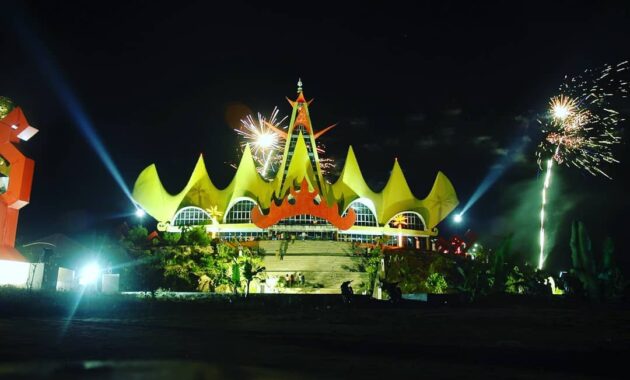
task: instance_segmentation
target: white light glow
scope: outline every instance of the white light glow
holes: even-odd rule
[[[276,135],[272,133],[264,133],[259,135],[256,141],[257,145],[261,148],[266,149],[271,147],[275,145],[276,143]]]
[[[0,286],[7,285],[21,287],[26,287],[29,275],[30,263],[24,262],[5,260],[0,260]]]
[[[146,215],[145,211],[139,208],[135,211],[135,213],[136,217],[141,218],[142,218]]]
[[[461,223],[463,220],[463,218],[461,214],[456,214],[453,219],[455,223]]]
[[[97,263],[91,263],[82,268],[79,275],[79,285],[88,285],[96,283],[100,274],[101,270]]]
[[[564,106],[558,106],[553,109],[554,118],[555,117],[561,120],[564,120],[569,116],[570,112],[568,107]]]

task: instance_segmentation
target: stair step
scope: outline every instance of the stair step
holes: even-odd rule
[[[286,250],[285,255],[304,253],[317,254],[350,254],[352,251],[352,243],[332,241],[320,241],[310,240],[303,241],[297,240],[293,242],[277,240],[272,241],[260,241],[258,245],[267,255],[273,255],[280,250],[281,245],[286,245]]]
[[[259,248],[264,251],[263,262],[268,277],[284,277],[288,274],[303,273],[307,284],[320,286],[316,288],[312,286],[273,289],[272,292],[295,293],[339,294],[341,284],[346,281],[352,281],[353,286],[358,287],[361,283],[365,284],[368,280],[367,272],[357,272],[361,259],[352,255],[352,244],[347,242],[306,240],[306,241],[297,240],[293,242],[275,240],[277,241],[258,241]],[[283,254],[281,259],[278,253],[281,248],[287,250]]]

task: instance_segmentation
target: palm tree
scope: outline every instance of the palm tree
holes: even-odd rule
[[[199,186],[191,188],[189,192],[191,199],[195,194],[197,198],[197,206],[201,207],[202,203],[202,199],[206,192],[207,191]]]
[[[396,228],[397,226],[399,230],[398,239],[398,246],[401,247],[403,246],[402,233],[402,226],[406,226],[408,224],[407,222],[407,218],[402,214],[398,214],[393,218],[392,223]]]
[[[251,281],[255,278],[260,274],[265,271],[265,267],[258,266],[253,265],[249,259],[243,264],[243,277],[245,278],[246,284],[245,293],[245,297],[249,296],[250,285]]]

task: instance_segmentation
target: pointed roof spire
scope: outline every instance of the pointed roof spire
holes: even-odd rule
[[[297,87],[297,92],[298,94],[302,92],[303,92],[303,84],[301,80],[301,78],[299,78],[297,83],[298,89]]]

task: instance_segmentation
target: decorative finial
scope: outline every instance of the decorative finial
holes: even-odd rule
[[[297,91],[298,93],[302,92],[302,88],[303,84],[302,83],[301,78],[299,78],[298,81],[297,85],[298,87]]]

